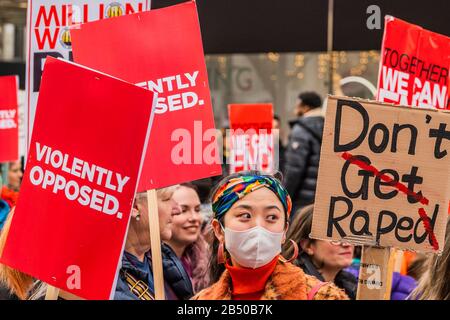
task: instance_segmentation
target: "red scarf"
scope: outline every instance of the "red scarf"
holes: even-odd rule
[[[19,192],[14,191],[8,188],[7,186],[3,186],[0,198],[6,202],[7,202],[10,207],[11,208],[12,208],[16,205],[18,197],[19,197]]]
[[[232,288],[233,286],[232,295],[234,300],[259,300],[263,294],[267,281],[272,274],[278,262],[278,255],[272,261],[265,265],[256,269],[232,266],[227,263],[224,265],[230,274],[232,281]]]

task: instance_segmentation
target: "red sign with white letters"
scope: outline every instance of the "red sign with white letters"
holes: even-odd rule
[[[138,189],[143,191],[222,174],[217,143],[217,133],[215,128],[197,11],[195,2],[192,1],[169,7],[85,24],[71,30],[74,60],[89,67],[97,69],[158,93],[154,123],[144,166]]]
[[[450,109],[448,100],[450,79],[449,75],[450,59],[450,38],[446,36],[426,30],[416,25],[411,24],[388,15],[385,19],[385,29],[381,54],[377,100],[383,102],[425,108]]]
[[[18,201],[0,262],[28,274],[53,286],[87,299],[109,299],[113,293],[133,201],[150,131],[151,115],[151,106],[154,100],[154,93],[109,76],[69,62],[48,57],[44,71],[27,163]]]
[[[18,124],[18,80],[17,76],[0,76],[0,163],[5,162],[15,161],[19,159],[18,148],[19,131]]]
[[[230,173],[249,170],[258,170],[272,174],[275,170],[275,161],[274,130],[272,130],[273,110],[272,104],[232,104],[228,105],[230,125],[229,148],[229,162]]]

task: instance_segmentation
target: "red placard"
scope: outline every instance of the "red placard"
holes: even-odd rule
[[[181,4],[161,9],[84,24],[77,29],[72,30],[72,46],[75,61],[102,71],[159,93],[158,102],[155,112],[155,119],[138,191],[143,191],[221,174],[219,154],[216,141],[217,135],[215,129],[200,31],[195,2],[187,2]]]
[[[426,108],[449,109],[448,99],[449,95],[448,90],[450,82],[449,72],[450,60],[450,38],[446,36],[426,30],[416,25],[411,24],[388,15],[385,19],[385,27],[380,65],[377,101]]]
[[[45,65],[26,169],[17,206],[2,257],[1,262],[61,289],[86,299],[108,299],[112,296],[135,192],[149,136],[151,119],[151,106],[154,100],[154,93],[109,76],[78,65],[48,57]]]
[[[17,84],[18,80],[17,76],[0,76],[0,162],[6,162],[15,161],[19,159],[18,148],[19,131],[18,124],[18,97],[17,99],[18,88]]]
[[[272,130],[273,112],[272,104],[230,104],[228,107],[231,132],[229,136],[229,163],[230,173],[233,173],[246,170],[257,170],[273,174],[275,161],[274,130]]]

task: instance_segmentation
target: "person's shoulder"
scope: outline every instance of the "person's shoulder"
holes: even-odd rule
[[[189,299],[192,300],[214,300],[210,297],[212,296],[213,286],[210,286],[200,291],[191,298]]]
[[[417,285],[417,281],[413,278],[409,276],[400,274],[401,273],[395,272],[393,274],[391,294],[391,300],[403,300],[415,289]]]
[[[193,296],[190,300],[219,300],[230,299],[231,296],[228,294],[229,288],[226,286],[224,286],[224,282],[219,281],[204,289],[199,292]]]
[[[324,116],[311,116],[309,117],[302,117],[297,120],[292,128],[292,131],[291,135],[295,137],[307,137],[311,136],[313,132],[319,135],[323,129],[324,125]]]
[[[231,280],[230,275],[226,269],[222,274],[218,281],[194,295],[190,300],[231,300],[231,290],[230,286]]]
[[[311,291],[315,291],[313,295],[312,300],[349,300],[348,296],[343,289],[337,287],[334,283],[330,282],[323,282],[319,281],[316,277],[309,275],[305,275],[306,279],[307,289],[309,295]]]

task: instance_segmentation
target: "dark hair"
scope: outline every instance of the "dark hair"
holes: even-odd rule
[[[213,241],[211,248],[211,252],[209,264],[210,284],[211,285],[219,280],[225,268],[223,264],[218,264],[217,253],[220,243],[213,233],[212,237]],[[211,191],[210,197],[212,203],[214,196],[219,189],[226,184],[229,180],[243,176],[254,175],[269,175],[269,174],[256,170],[251,170],[247,171],[243,171],[229,175],[220,180],[216,185]],[[270,175],[276,179],[281,183],[282,179],[282,174],[278,172],[273,175]],[[224,217],[218,220],[222,225]],[[285,216],[285,224],[289,223],[288,222],[287,216]],[[211,233],[213,230],[211,227]]]
[[[312,227],[312,221],[314,205],[312,204],[298,210],[293,220],[292,221],[286,236],[287,239],[291,239],[297,243],[301,252],[301,248],[300,244],[301,240],[315,241],[309,237]],[[287,240],[282,248],[283,254],[286,257],[292,256],[294,248],[292,246]]]
[[[322,104],[322,100],[320,96],[315,92],[311,91],[307,91],[309,92],[302,92],[298,97],[301,101],[302,104],[307,106],[313,109],[316,108],[320,107]]]
[[[276,114],[274,114],[273,119],[274,119],[280,122],[280,117]]]

